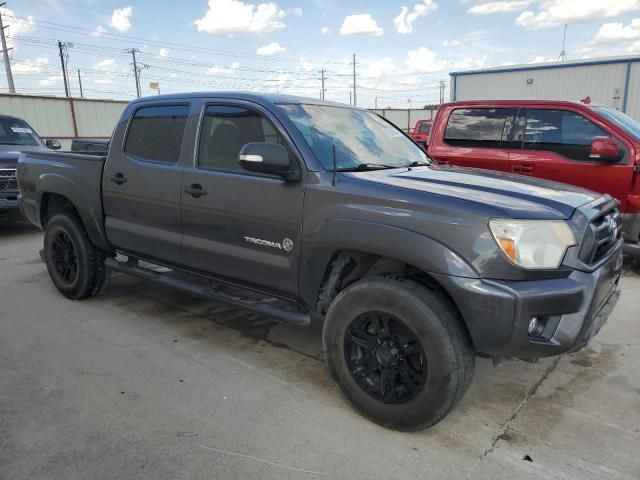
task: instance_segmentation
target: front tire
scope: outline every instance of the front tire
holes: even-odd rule
[[[446,416],[460,400],[470,385],[474,370],[475,356],[470,340],[455,306],[441,291],[428,288],[412,280],[403,278],[369,277],[353,283],[337,296],[327,312],[323,334],[325,357],[330,371],[345,398],[361,414],[382,426],[403,431],[421,430],[434,425]]]
[[[73,212],[56,214],[47,224],[44,237],[44,257],[49,274],[53,283],[62,294],[71,299],[78,300],[96,295],[100,290],[106,278],[106,269],[104,265],[105,253],[92,244],[84,227],[78,217]]]

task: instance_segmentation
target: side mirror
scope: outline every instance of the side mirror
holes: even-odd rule
[[[616,141],[608,137],[598,137],[593,139],[590,149],[589,158],[595,160],[606,162],[617,162],[624,156],[619,150]]]
[[[45,142],[47,148],[54,150],[58,150],[61,149],[61,144],[59,140],[51,139],[47,139]]]
[[[238,161],[242,168],[249,171],[270,174],[278,175],[289,181],[294,181],[299,179],[299,172],[296,168],[291,166],[289,155],[286,149],[281,145],[275,143],[257,142],[246,144],[239,153]]]

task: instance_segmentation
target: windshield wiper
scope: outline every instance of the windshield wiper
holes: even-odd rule
[[[424,161],[414,161],[407,165],[407,167],[429,166],[432,165],[428,162]]]
[[[362,163],[353,167],[348,167],[338,168],[334,171],[341,172],[363,171],[384,169],[401,168],[401,166],[395,166],[383,164],[369,163]]]

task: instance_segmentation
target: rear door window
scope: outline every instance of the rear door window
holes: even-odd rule
[[[526,124],[523,139],[523,148],[529,150],[536,150],[551,151],[570,159],[582,161],[589,161],[590,146],[595,137],[611,137],[608,133],[578,113],[564,110],[528,109],[526,117]]]
[[[124,151],[128,154],[143,160],[174,164],[179,160],[185,127],[189,112],[189,105],[163,105],[140,108],[136,111],[130,123],[126,139]]]
[[[422,122],[424,123],[421,123],[418,129],[418,133],[425,134],[430,132],[432,124],[427,122]]]
[[[447,125],[444,138],[446,143],[453,146],[491,148],[507,148],[503,144],[510,136],[516,110],[508,108],[470,108],[468,109],[456,109],[450,115]]]

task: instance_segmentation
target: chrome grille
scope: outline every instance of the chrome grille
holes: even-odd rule
[[[18,190],[18,185],[16,177],[16,169],[0,169],[0,191],[14,191]]]
[[[580,251],[579,257],[586,265],[591,265],[596,263],[607,255],[621,237],[622,225],[621,217],[617,209],[613,209],[600,215],[590,222],[584,237]]]

